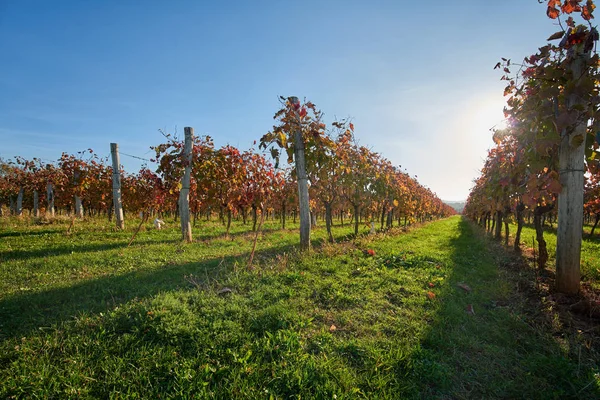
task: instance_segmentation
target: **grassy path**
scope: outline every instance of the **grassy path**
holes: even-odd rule
[[[9,277],[0,294],[0,398],[243,398],[247,399],[322,398],[391,398],[524,398],[531,399],[600,398],[598,371],[591,362],[568,358],[575,350],[531,322],[523,297],[515,291],[515,277],[497,267],[499,260],[470,224],[455,216],[399,235],[378,235],[324,247],[309,256],[300,257],[290,248],[297,235],[273,230],[260,241],[261,263],[253,272],[243,268],[242,257],[251,237],[241,234],[233,241],[206,237],[203,241],[181,247],[172,231],[170,242],[155,232],[142,237],[137,247],[124,249],[123,241],[106,232],[103,241],[75,248],[76,263],[70,259],[70,252],[58,233],[32,234],[33,230],[13,235],[9,229],[1,230],[0,235],[11,239],[0,243],[0,276]],[[27,248],[15,248],[16,240],[27,235]],[[470,292],[456,285],[468,285]]]

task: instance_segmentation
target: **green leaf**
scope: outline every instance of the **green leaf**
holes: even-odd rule
[[[272,158],[278,161],[280,155],[280,151],[279,150],[275,148],[271,148],[271,151],[270,151]]]
[[[565,32],[563,31],[559,31],[553,34],[547,39],[548,41],[555,40],[559,39],[563,37]]]

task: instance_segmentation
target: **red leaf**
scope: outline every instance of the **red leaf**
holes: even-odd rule
[[[429,300],[433,300],[436,296],[435,293],[434,293],[430,291],[429,290],[426,294],[426,295]]]
[[[547,12],[547,16],[552,19],[556,19],[560,15],[560,11],[557,9],[553,7],[548,7]]]
[[[566,0],[564,4],[563,4],[561,8],[563,13],[568,14],[572,13],[573,12],[577,12],[581,11],[581,7],[577,4],[578,2],[579,1],[570,0]]]
[[[581,13],[582,18],[585,20],[589,20],[594,18],[592,14],[593,10],[595,9],[595,5],[590,1],[588,1],[588,5],[584,6],[583,7]]]

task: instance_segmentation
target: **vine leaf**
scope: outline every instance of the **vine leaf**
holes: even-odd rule
[[[581,11],[581,6],[577,5],[577,1],[572,1],[567,0],[562,6],[561,8],[564,14],[569,14],[573,12],[577,12]]]
[[[564,31],[559,31],[553,34],[547,39],[548,41],[555,40],[562,38],[565,33]]]
[[[560,14],[560,11],[557,9],[553,7],[548,7],[547,12],[547,16],[552,19],[557,19]]]
[[[588,1],[587,5],[582,7],[581,15],[584,20],[589,21],[589,20],[594,18],[592,14],[592,13],[596,6],[590,1]]]

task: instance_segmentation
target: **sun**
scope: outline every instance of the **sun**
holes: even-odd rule
[[[503,119],[490,128],[490,130],[494,131],[495,130],[503,130],[507,128],[508,127],[506,118]]]
[[[477,104],[472,110],[473,115],[472,128],[478,131],[483,132],[499,130],[505,129],[507,126],[507,121],[504,115],[503,109],[505,105],[504,100],[495,96],[494,97],[485,99]]]

